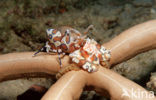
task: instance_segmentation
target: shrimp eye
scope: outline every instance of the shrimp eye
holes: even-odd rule
[[[49,39],[52,39],[52,34],[49,34],[48,38],[49,36]]]
[[[71,32],[67,29],[65,32],[65,34],[69,34]]]

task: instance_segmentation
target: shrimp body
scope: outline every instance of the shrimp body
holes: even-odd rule
[[[107,63],[110,59],[111,55],[110,56],[110,51],[108,50],[104,47],[97,43],[94,39],[86,38],[86,35],[82,35],[80,32],[75,29],[68,27],[60,27],[62,28],[54,29],[47,29],[47,33],[48,41],[47,41],[45,46],[44,47],[46,48],[46,52],[54,52],[60,54],[68,54],[71,59],[71,61],[79,67],[80,67],[89,72],[93,72],[97,71],[97,69],[95,65],[102,65],[101,62],[103,62]],[[60,66],[61,64],[61,58],[60,60]]]

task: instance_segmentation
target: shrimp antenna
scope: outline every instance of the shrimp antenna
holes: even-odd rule
[[[60,67],[62,67],[61,56],[60,58],[60,53],[58,52],[59,61]]]
[[[37,55],[38,53],[46,50],[46,47],[44,45],[43,47],[33,54],[33,57]]]
[[[84,29],[86,30],[82,33],[86,34],[90,31],[88,30],[92,30],[92,29],[96,31],[96,28],[95,30],[94,25],[90,25],[86,28],[88,29]]]

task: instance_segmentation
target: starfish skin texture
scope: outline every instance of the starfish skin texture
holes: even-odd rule
[[[134,91],[138,89],[147,93],[147,94],[151,94],[150,93],[142,87],[128,79],[127,79],[113,71],[109,69],[107,69],[101,66],[100,65],[98,71],[91,73],[82,70],[76,71],[70,71],[66,73],[54,84],[51,87],[45,94],[42,98],[42,100],[78,100],[84,88],[87,87],[93,90],[94,90],[102,95],[104,95],[112,100],[156,100],[155,96],[152,98],[148,98],[144,97],[140,99],[136,97],[132,98],[127,96],[123,96],[123,90],[130,94],[131,95],[130,91],[133,87]],[[60,65],[57,61],[58,56],[56,55],[49,54],[43,53],[38,54],[35,58],[31,56],[35,53],[33,52],[24,52],[22,53],[12,53],[1,55],[0,56],[0,81],[3,81],[25,77],[49,77],[53,78],[52,76],[56,74],[60,69]],[[111,51],[111,58],[109,63],[111,67],[112,67],[117,64],[129,59],[140,53],[156,48],[156,20],[152,20],[135,26],[123,32],[119,35],[113,39],[108,42],[102,45]],[[66,66],[70,64],[69,60],[69,56],[65,56],[62,60],[62,67]]]

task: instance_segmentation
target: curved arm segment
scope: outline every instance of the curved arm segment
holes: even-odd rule
[[[143,52],[156,48],[156,20],[152,20],[147,22],[146,22],[135,26],[123,32],[119,35],[107,43],[104,44],[104,46],[108,49],[110,49],[111,53],[112,54],[110,63],[113,65],[120,63],[123,61],[127,60],[142,52]]]

